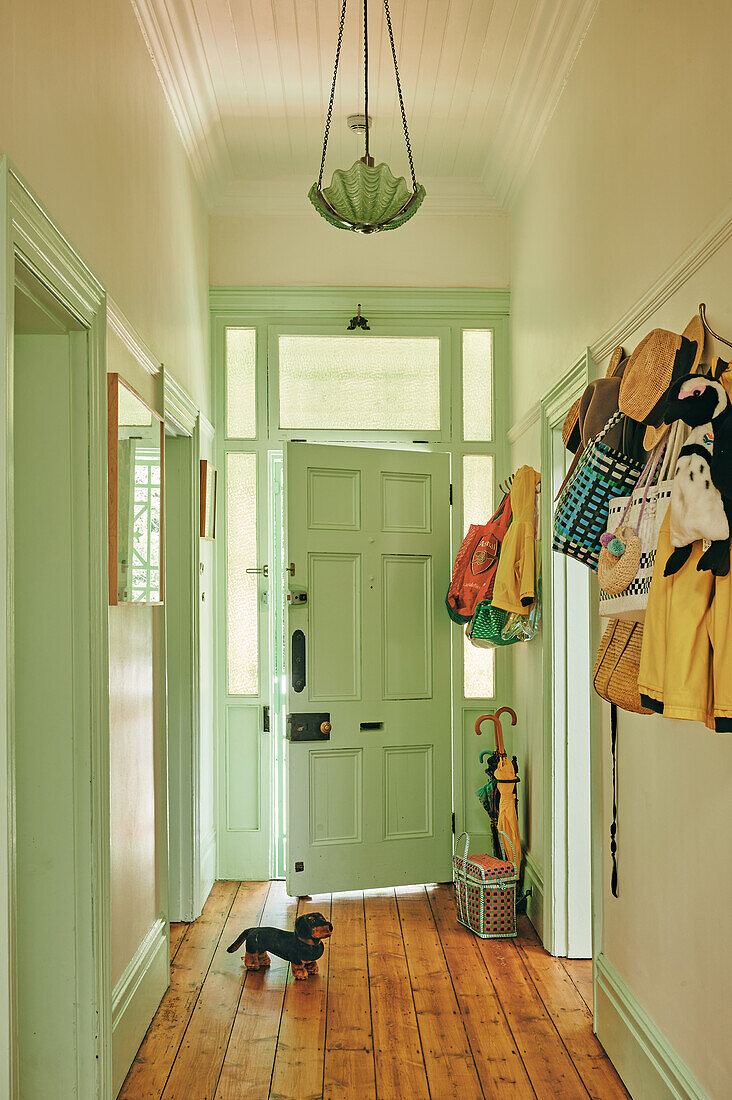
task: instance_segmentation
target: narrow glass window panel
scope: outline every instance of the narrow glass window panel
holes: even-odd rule
[[[463,394],[463,439],[474,441],[490,441],[492,437],[493,343],[493,331],[489,329],[481,330],[467,330],[463,331],[462,366]]]
[[[250,439],[256,437],[256,329],[228,327],[225,332],[226,376],[226,434],[228,438]]]
[[[359,337],[282,335],[279,339],[279,374],[280,428],[403,431],[440,431],[440,342],[438,337]]]
[[[470,524],[484,524],[491,516],[494,509],[493,477],[494,461],[491,455],[464,455],[463,460],[463,528],[466,535]],[[468,699],[491,698],[495,695],[495,650],[475,648],[464,635],[464,697]]]
[[[227,669],[228,693],[232,695],[258,695],[258,579],[256,574],[247,574],[246,570],[257,565],[256,454],[229,452],[226,458],[227,644]]]

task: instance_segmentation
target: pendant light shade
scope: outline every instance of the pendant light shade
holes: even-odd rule
[[[345,20],[347,0],[343,0],[331,92],[325,129],[319,177],[309,191],[309,198],[318,213],[336,228],[367,234],[400,227],[416,213],[425,196],[425,189],[416,180],[399,75],[388,0],[383,1],[392,54],[406,147],[411,176],[411,190],[404,177],[395,177],[386,162],[375,165],[369,149],[370,125],[368,106],[368,0],[363,0],[365,155],[354,163],[349,170],[338,169],[334,172],[330,185],[323,188],[323,177]]]
[[[333,226],[367,234],[376,231],[398,228],[413,216],[425,196],[425,188],[417,183],[415,191],[410,191],[403,176],[395,179],[387,163],[373,167],[358,159],[348,171],[338,169],[334,172],[330,186],[322,190],[314,183],[308,195],[316,210]]]

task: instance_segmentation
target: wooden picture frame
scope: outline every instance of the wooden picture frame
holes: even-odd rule
[[[200,537],[209,541],[215,540],[216,534],[216,507],[217,485],[217,469],[207,459],[200,459]]]
[[[109,606],[128,605],[149,606],[161,606],[164,601],[164,447],[165,432],[163,417],[147,404],[132,386],[116,372],[107,374],[108,419],[108,544]],[[149,416],[149,429],[157,421],[159,425],[159,514],[158,518],[159,541],[157,570],[158,574],[157,599],[120,598],[120,577],[119,546],[121,537],[119,516],[120,496],[120,463],[119,459],[120,443],[120,388],[124,389]],[[142,422],[134,419],[133,424]],[[131,591],[125,587],[122,591]]]

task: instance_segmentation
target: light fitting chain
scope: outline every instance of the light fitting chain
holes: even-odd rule
[[[318,179],[318,190],[321,190],[329,133],[333,110],[338,68],[343,36],[346,11],[347,0],[343,0],[341,11],[333,77],[329,103],[324,134],[324,140],[319,174]]]
[[[413,190],[416,191],[417,187],[410,141],[399,73],[388,0],[384,0],[384,6],[394,66],[395,74],[406,146],[412,182]]]

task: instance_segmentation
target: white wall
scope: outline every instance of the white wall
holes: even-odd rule
[[[433,215],[420,211],[402,229],[364,236],[333,228],[311,209],[302,215],[247,217],[220,215],[210,218],[212,286],[352,286],[477,287],[500,288],[508,286],[508,221],[506,215]]]
[[[692,5],[680,0],[602,0],[512,217],[512,335],[514,354],[514,415],[517,421],[572,364],[586,346],[599,339],[729,205],[732,162],[730,133],[732,20],[726,0],[702,0]],[[732,883],[727,838],[732,822],[729,795],[732,741],[697,724],[621,714],[619,754],[619,899],[610,896],[608,859],[605,853],[602,951],[710,1097],[728,1096],[732,1070],[727,1008],[732,977],[732,948],[723,928],[732,903]],[[701,299],[707,302],[712,323],[732,339],[731,244],[724,246],[627,340],[630,348],[655,324],[681,331]],[[525,697],[523,718],[530,733],[523,796],[528,795],[531,849],[536,862],[543,863],[540,681],[540,651],[516,656],[517,698]],[[630,1079],[644,1072],[627,1035],[612,1033],[601,1017],[599,1034]],[[539,432],[535,425],[515,446],[515,460],[540,462]],[[609,731],[604,729],[604,826],[610,824]],[[651,1098],[670,1095],[646,1081],[634,1095]]]
[[[185,154],[130,3],[117,0],[0,0],[0,146],[156,357],[162,361],[208,415],[212,412],[208,360],[208,220]],[[139,608],[110,608],[110,656],[112,796],[112,981],[117,982],[165,902],[165,855],[160,842],[162,744],[160,730],[161,675],[160,612]],[[109,367],[120,372],[160,409],[158,388],[111,335]]]

